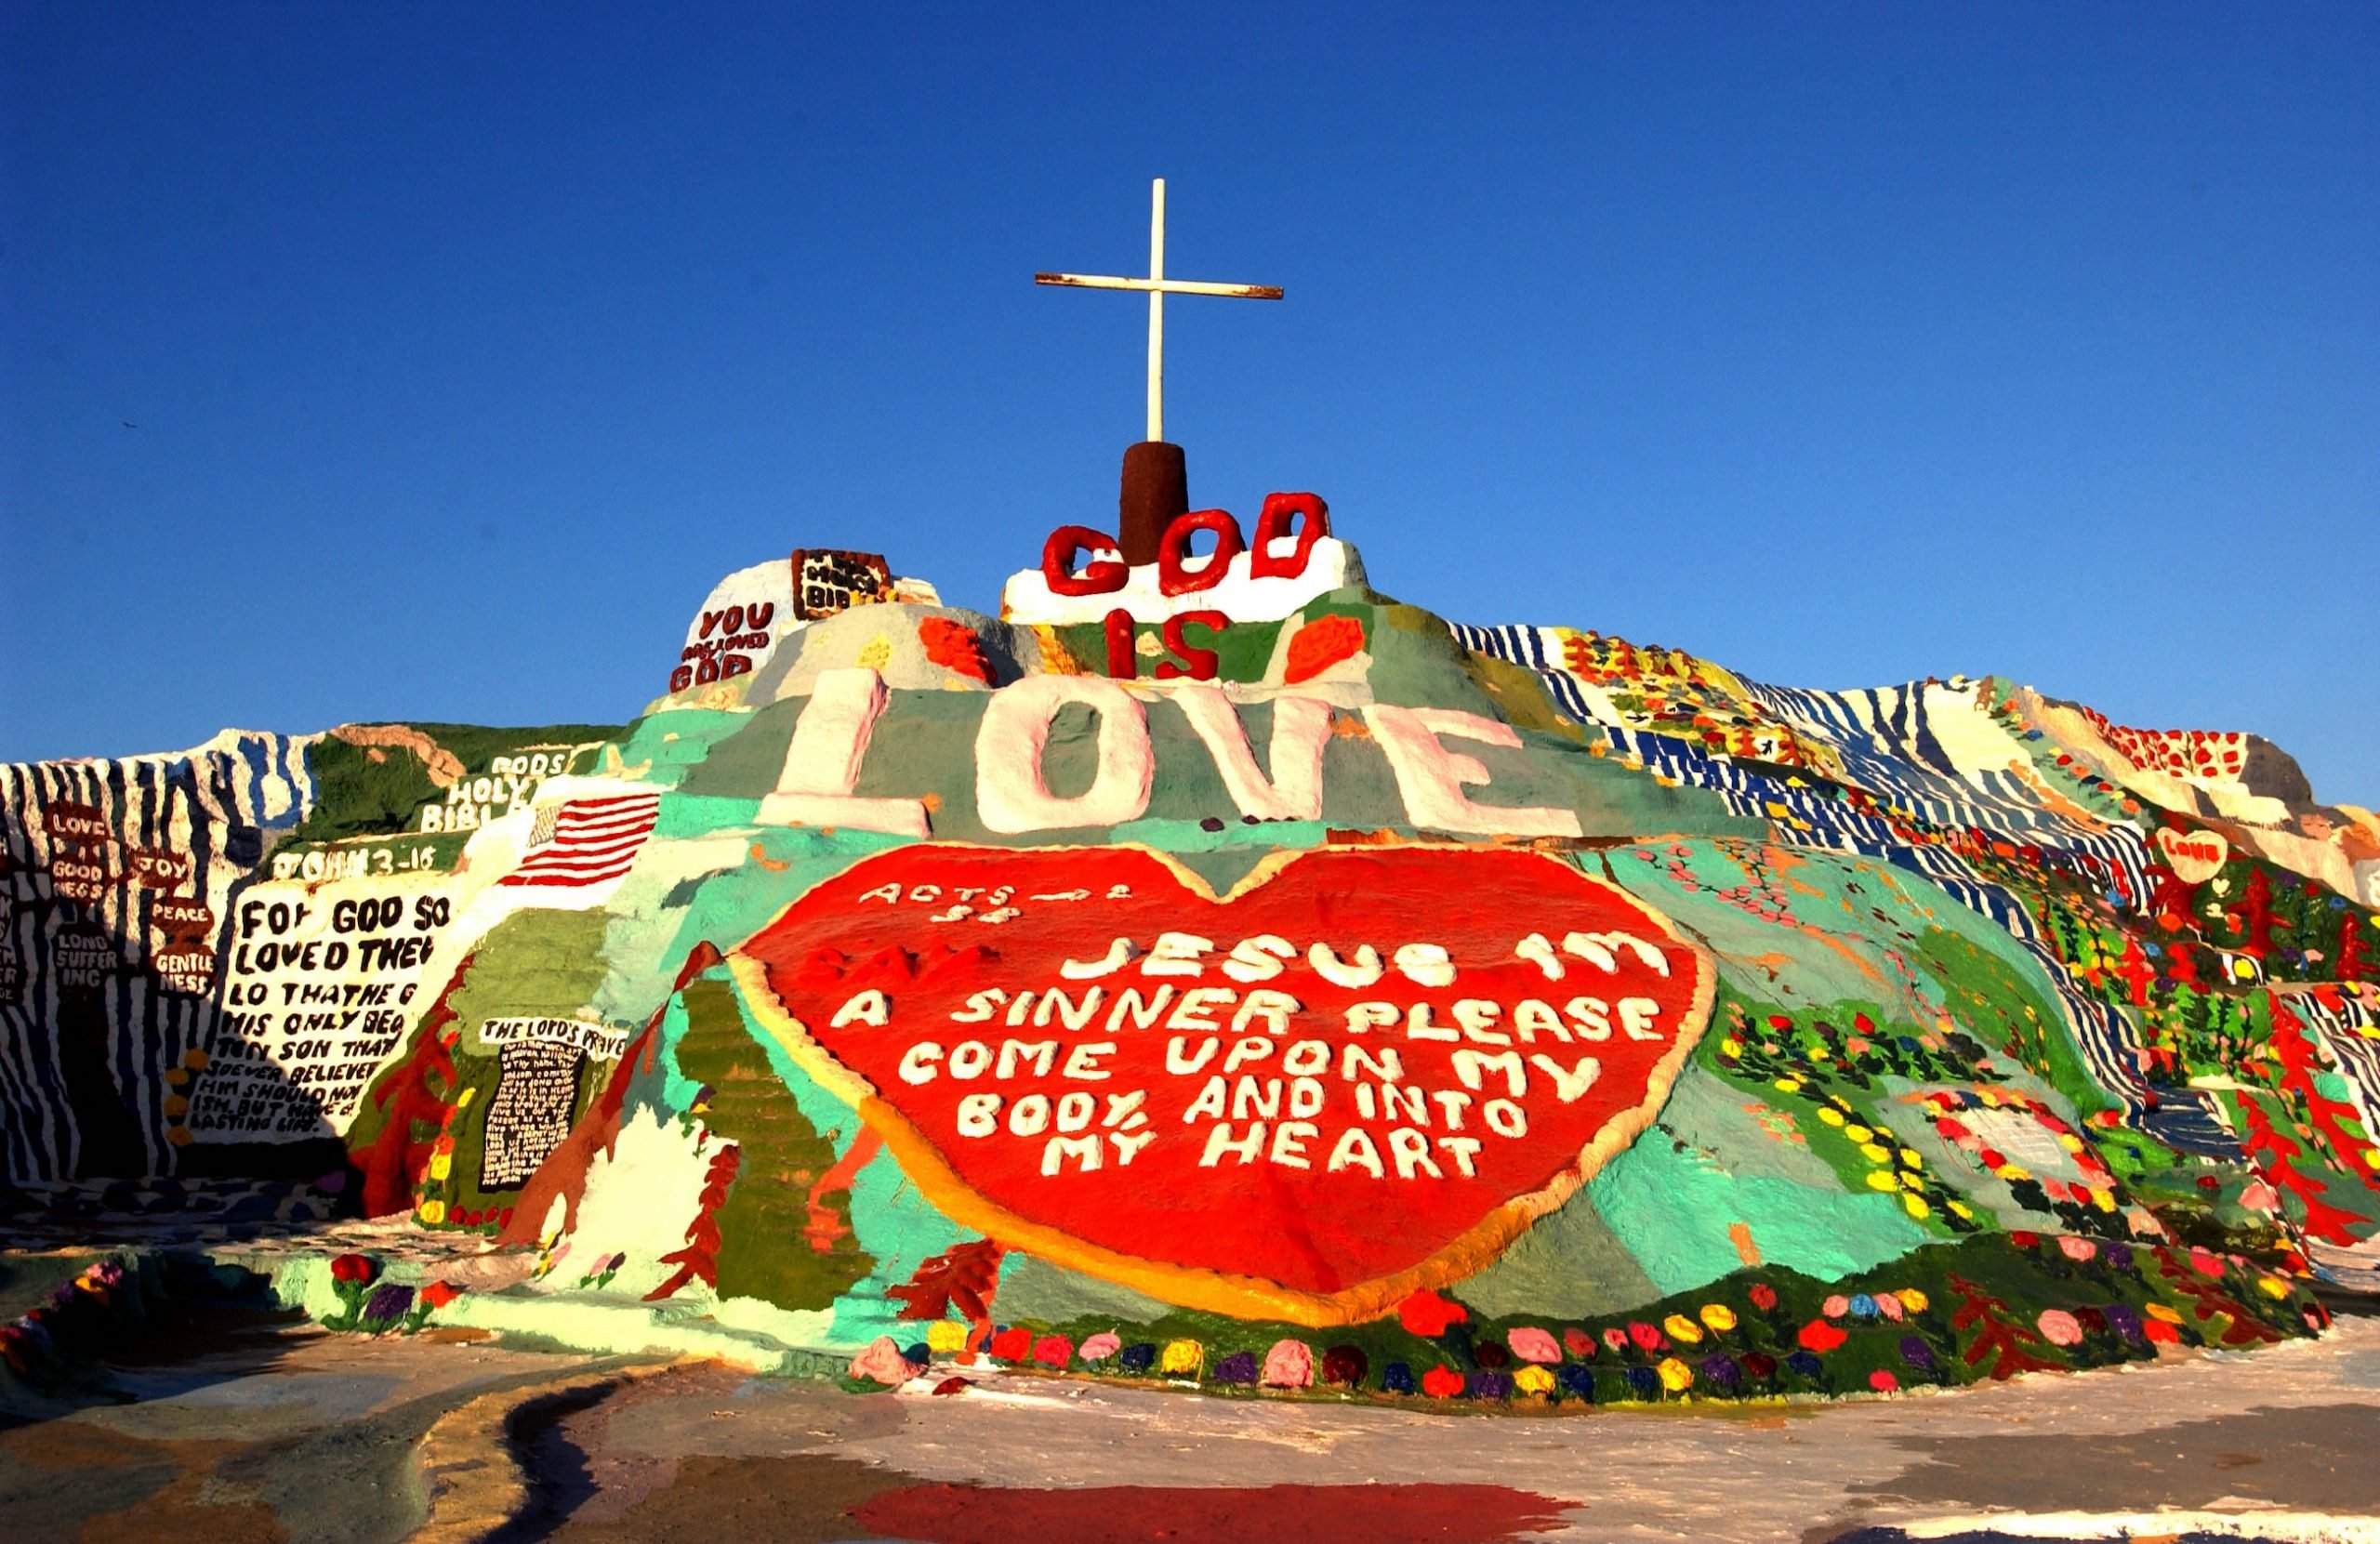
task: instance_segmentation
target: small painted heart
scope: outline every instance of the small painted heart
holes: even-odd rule
[[[738,953],[734,965],[749,1006],[810,1075],[854,1103],[938,1207],[1001,1242],[1190,1306],[1319,1325],[1377,1317],[1411,1291],[1474,1273],[1647,1125],[1708,1017],[1714,976],[1709,958],[1634,898],[1555,856],[1507,849],[1345,848],[1269,857],[1226,898],[1161,855],[1136,847],[1020,851],[924,843],[868,858],[807,893]]]

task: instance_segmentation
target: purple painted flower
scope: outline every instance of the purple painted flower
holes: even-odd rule
[[[1902,1359],[1911,1367],[1920,1371],[1931,1372],[1937,1367],[1937,1359],[1931,1346],[1920,1336],[1909,1335],[1900,1339],[1899,1350]]]
[[[1257,1381],[1259,1373],[1257,1358],[1253,1353],[1244,1351],[1230,1354],[1216,1365],[1212,1376],[1216,1382],[1225,1384],[1252,1385]]]
[[[402,1319],[413,1305],[414,1288],[409,1285],[399,1283],[387,1283],[375,1289],[365,1303],[360,1318],[366,1323],[380,1321],[392,1322]]]
[[[1466,1392],[1470,1397],[1486,1400],[1502,1400],[1511,1398],[1514,1389],[1514,1381],[1510,1373],[1490,1370],[1472,1373],[1469,1379]]]
[[[2109,1326],[2128,1340],[2138,1343],[2144,1340],[2142,1321],[2138,1313],[2126,1303],[2109,1303],[2101,1310]]]
[[[1733,1391],[1740,1382],[1741,1369],[1734,1357],[1721,1352],[1705,1358],[1700,1365],[1701,1373],[1706,1380],[1725,1390]]]
[[[2134,1253],[2129,1245],[2120,1242],[2113,1242],[2106,1245],[2101,1252],[2103,1258],[2109,1265],[2122,1270],[2131,1270],[2134,1264]]]

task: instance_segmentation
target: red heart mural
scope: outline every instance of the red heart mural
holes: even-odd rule
[[[866,859],[805,894],[739,952],[734,966],[752,1010],[813,1076],[853,1102],[938,1207],[995,1239],[1187,1306],[1317,1325],[1376,1318],[1410,1292],[1473,1273],[1648,1125],[1708,1017],[1715,976],[1709,957],[1633,897],[1553,856],[1524,851],[1432,847],[1330,849],[1270,858],[1225,898],[1157,852],[1131,847],[1034,851],[921,844]]]

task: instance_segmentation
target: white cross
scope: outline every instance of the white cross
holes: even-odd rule
[[[1150,297],[1147,370],[1146,440],[1162,442],[1163,297],[1167,293],[1260,299],[1281,299],[1285,291],[1277,286],[1170,281],[1164,278],[1164,232],[1165,182],[1162,178],[1153,180],[1149,271],[1147,278],[1112,277],[1044,272],[1034,275],[1038,284],[1146,291]]]

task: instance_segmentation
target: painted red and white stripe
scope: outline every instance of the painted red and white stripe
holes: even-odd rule
[[[588,886],[625,876],[657,823],[660,797],[655,794],[571,799],[551,815],[551,838],[535,847],[520,867],[498,881],[507,886]]]

